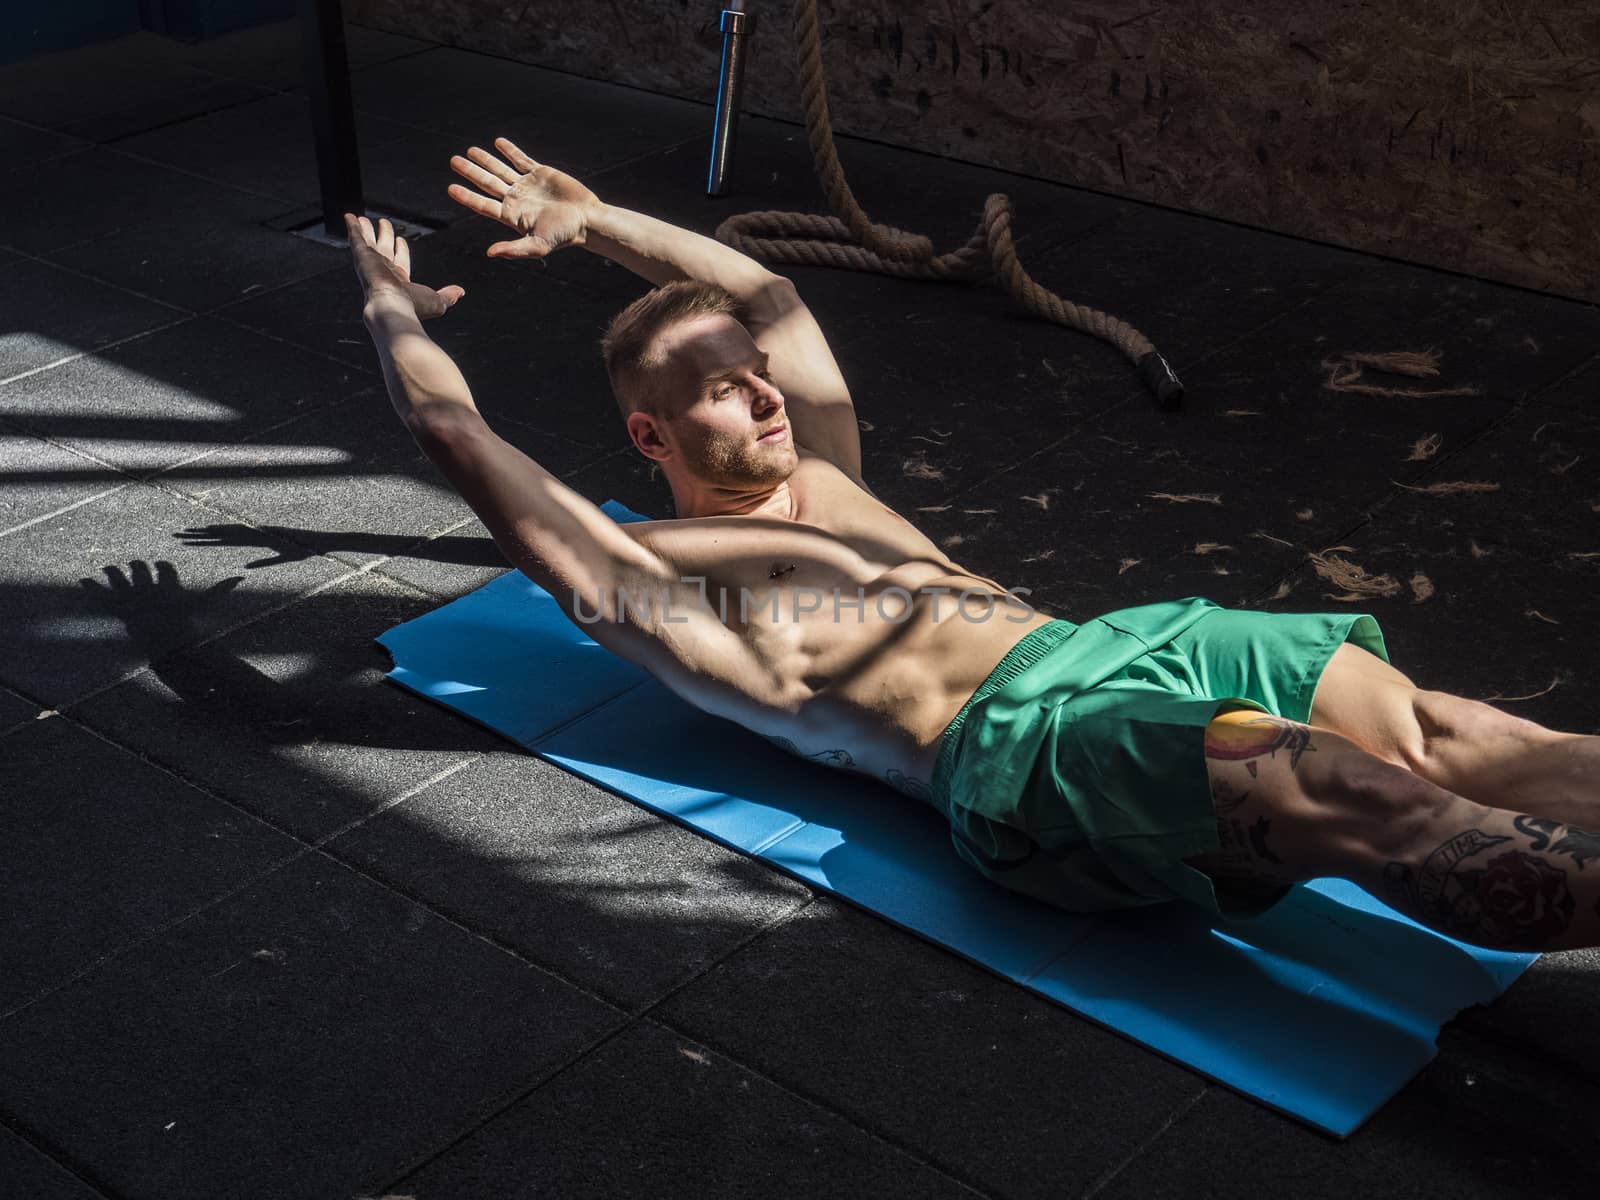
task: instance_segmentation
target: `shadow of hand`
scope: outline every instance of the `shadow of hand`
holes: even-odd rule
[[[490,537],[458,534],[432,537],[370,533],[359,531],[325,531],[279,526],[254,527],[242,524],[217,524],[185,529],[174,535],[189,545],[217,547],[232,546],[262,546],[275,551],[275,557],[260,558],[245,564],[247,569],[274,566],[341,551],[388,557],[399,555],[443,563],[504,568],[509,566]]]
[[[236,524],[217,524],[181,530],[174,535],[188,545],[199,546],[259,546],[272,551],[274,556],[257,559],[245,564],[247,570],[307,560],[320,552],[299,543],[293,535],[301,531],[275,526],[254,527]]]
[[[154,572],[143,559],[131,562],[126,573],[116,564],[104,566],[105,583],[88,577],[80,580],[93,608],[122,620],[131,639],[142,646],[151,654],[187,640],[199,614],[240,584],[244,576],[235,576],[219,581],[203,591],[183,588],[172,563],[157,561]]]

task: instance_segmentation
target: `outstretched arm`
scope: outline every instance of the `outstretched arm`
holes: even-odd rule
[[[409,248],[384,220],[377,227],[346,214],[355,267],[367,295],[363,315],[378,352],[392,402],[421,449],[481,519],[506,560],[547,591],[600,645],[650,671],[669,687],[706,710],[736,718],[753,702],[767,707],[794,703],[781,684],[760,668],[748,646],[705,605],[697,581],[680,580],[661,557],[634,539],[602,510],[489,429],[476,408],[464,379],[448,355],[427,336],[420,319],[440,315],[463,295],[461,288],[430,289],[411,282]]]
[[[575,179],[551,167],[536,163],[506,138],[495,141],[504,159],[476,147],[450,161],[453,168],[480,191],[452,184],[450,196],[465,207],[506,224],[522,236],[489,246],[491,257],[543,257],[565,245],[581,245],[624,266],[654,285],[689,277],[719,284],[740,299],[750,315],[746,325],[758,346],[771,357],[771,368],[784,395],[795,442],[829,459],[862,487],[859,430],[850,395],[822,331],[790,281],[739,252],[712,239],[643,214],[605,204]]]

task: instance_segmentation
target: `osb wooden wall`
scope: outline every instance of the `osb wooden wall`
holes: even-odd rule
[[[946,0],[934,10],[911,0],[820,0],[830,104],[837,130],[1589,300],[1600,300],[1600,0],[1076,0],[1071,5],[1020,0]],[[709,102],[718,69],[717,0],[346,0],[347,14],[359,23]],[[747,78],[747,110],[799,120],[790,0],[749,0],[761,21]]]

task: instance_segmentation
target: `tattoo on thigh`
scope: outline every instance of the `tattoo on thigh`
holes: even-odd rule
[[[1393,860],[1384,867],[1382,878],[1385,888],[1399,907],[1419,909],[1415,872],[1409,865]]]
[[[1398,861],[1385,867],[1384,883],[1447,933],[1476,941],[1488,940],[1501,945],[1540,947],[1566,931],[1576,906],[1568,885],[1566,871],[1541,854],[1510,848],[1482,858],[1488,851],[1512,840],[1509,836],[1491,836],[1476,828],[1463,831],[1436,848],[1417,871]]]
[[[1233,883],[1259,885],[1272,888],[1281,887],[1285,881],[1281,873],[1267,868],[1264,864],[1281,864],[1282,860],[1266,846],[1271,824],[1270,819],[1262,817],[1249,826],[1237,818],[1218,817],[1219,852],[1215,857],[1205,860],[1205,866]]]
[[[1249,835],[1251,848],[1258,857],[1270,862],[1280,864],[1282,860],[1267,847],[1266,840],[1271,824],[1270,819],[1261,816],[1250,828]]]
[[[1213,779],[1212,786],[1214,808],[1219,815],[1230,813],[1238,809],[1249,797],[1250,793],[1237,788],[1224,779]]]
[[[1215,720],[1206,727],[1205,752],[1209,758],[1225,761],[1244,761],[1246,769],[1253,778],[1259,773],[1256,760],[1262,757],[1274,757],[1279,750],[1288,751],[1291,770],[1297,768],[1301,757],[1307,751],[1315,751],[1309,727],[1268,715],[1260,715],[1248,719],[1228,721]]]
[[[1513,822],[1516,829],[1530,838],[1532,851],[1544,851],[1548,846],[1551,853],[1564,853],[1571,856],[1580,870],[1585,868],[1588,860],[1600,858],[1600,835],[1547,818],[1523,815],[1518,815]],[[1558,831],[1562,836],[1556,839]]]

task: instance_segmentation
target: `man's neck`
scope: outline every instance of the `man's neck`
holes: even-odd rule
[[[737,515],[751,515],[793,520],[795,515],[794,498],[787,480],[769,488],[751,492],[734,492],[714,488],[688,496],[674,496],[675,513],[679,519],[714,516]]]

